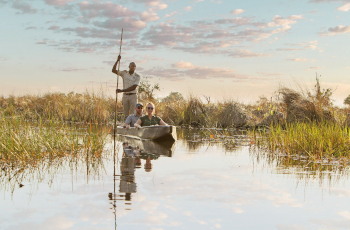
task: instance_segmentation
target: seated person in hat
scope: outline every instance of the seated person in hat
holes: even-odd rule
[[[143,126],[163,125],[167,125],[160,117],[153,115],[155,109],[155,105],[152,103],[148,103],[146,109],[147,115],[141,116],[134,125],[134,127],[136,127],[138,129]]]
[[[137,103],[135,109],[135,114],[129,115],[126,120],[123,126],[124,128],[129,129],[130,127],[134,127],[134,125],[137,121],[142,115],[142,111],[143,107],[142,103]]]

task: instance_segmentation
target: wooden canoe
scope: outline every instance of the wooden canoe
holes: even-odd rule
[[[158,125],[160,126],[148,126],[142,127],[139,129],[134,128],[136,127],[129,128],[128,130],[121,126],[117,126],[117,134],[123,135],[125,136],[137,138],[147,140],[162,141],[169,140],[173,140],[173,141],[177,140],[176,131],[176,126],[162,126]]]

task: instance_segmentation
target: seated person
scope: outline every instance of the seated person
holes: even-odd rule
[[[134,127],[134,125],[137,121],[142,115],[142,113],[143,105],[141,103],[137,103],[135,108],[135,112],[137,113],[128,116],[123,126],[124,128],[129,129],[130,127]]]
[[[134,125],[135,127],[139,129],[139,128],[144,126],[161,125],[167,125],[160,117],[152,115],[155,109],[155,107],[153,103],[148,103],[146,107],[146,109],[147,115],[141,116]]]

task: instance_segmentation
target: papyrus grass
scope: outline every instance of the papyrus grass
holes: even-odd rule
[[[286,154],[289,156],[298,155],[304,155],[314,160],[330,160],[335,158],[339,159],[348,158],[350,157],[350,133],[348,128],[340,126],[336,123],[327,122],[308,122],[286,123],[282,125],[270,126],[270,129],[250,132],[250,135],[252,139],[252,143],[254,143],[259,147],[265,148],[274,153],[276,152]]]

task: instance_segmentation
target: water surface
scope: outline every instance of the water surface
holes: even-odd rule
[[[129,141],[130,145],[147,148],[139,160],[123,155],[121,144],[126,139],[120,139],[118,143],[118,153],[114,164],[113,160],[112,141],[106,147],[106,153],[102,159],[89,158],[78,160],[69,158],[26,169],[14,176],[2,170],[1,175],[1,196],[0,217],[1,229],[118,229],[122,230],[135,229],[282,229],[350,229],[350,185],[348,179],[348,168],[340,166],[336,163],[325,164],[320,167],[303,159],[294,159],[282,157],[274,158],[261,151],[257,151],[242,135],[228,140],[213,135],[203,139],[198,131],[180,132],[178,141],[173,145],[156,146],[152,143],[139,141]]]

